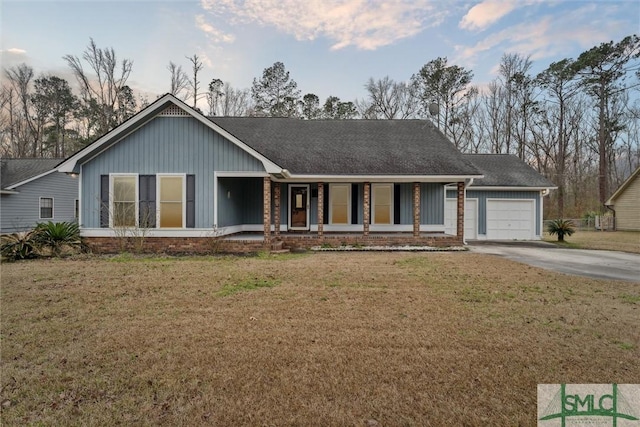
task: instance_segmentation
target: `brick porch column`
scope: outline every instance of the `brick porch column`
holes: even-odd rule
[[[456,235],[460,241],[463,241],[464,233],[464,204],[465,206],[464,199],[465,194],[464,187],[464,182],[458,182],[457,185],[457,231]]]
[[[271,181],[270,177],[264,177],[263,182],[263,201],[264,213],[263,217],[264,231],[264,237],[265,245],[270,245],[271,230],[270,232],[271,224]]]
[[[273,187],[274,201],[274,234],[276,238],[280,236],[281,210],[281,205],[280,207],[281,199],[281,187],[280,183],[275,182]]]
[[[420,233],[420,195],[421,197],[420,190],[420,183],[414,181],[413,186],[413,236],[418,237]]]
[[[370,183],[366,182],[364,184],[363,199],[364,197],[363,206],[363,218],[364,234],[366,237],[369,233],[370,217],[370,202],[371,198],[370,191]]]
[[[318,213],[317,211],[318,217],[317,221],[318,231],[318,236],[321,237],[323,236],[323,231],[324,209],[324,183],[320,182],[318,184]]]

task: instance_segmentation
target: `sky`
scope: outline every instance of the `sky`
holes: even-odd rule
[[[238,89],[250,88],[254,78],[260,78],[264,70],[277,62],[283,62],[302,94],[315,93],[323,101],[329,96],[338,96],[343,102],[366,98],[365,84],[369,78],[381,79],[387,76],[396,81],[406,81],[428,62],[439,57],[447,57],[449,65],[458,65],[474,72],[473,84],[482,86],[494,79],[501,57],[506,53],[518,53],[533,60],[532,74],[539,72],[560,59],[575,58],[584,51],[603,42],[618,41],[628,35],[640,33],[640,1],[636,0],[474,0],[165,0],[111,1],[89,0],[60,1],[2,0],[0,4],[0,63],[4,69],[24,62],[34,68],[36,74],[53,74],[74,81],[62,56],[69,54],[81,57],[91,37],[99,48],[113,48],[120,59],[132,59],[134,68],[127,84],[152,100],[170,90],[169,60],[190,70],[189,56],[198,55],[205,65],[199,75],[203,88],[216,77]]]

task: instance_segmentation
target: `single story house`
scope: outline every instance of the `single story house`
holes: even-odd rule
[[[68,175],[57,173],[56,167],[62,159],[34,158],[0,159],[0,233],[22,232],[31,229],[41,222],[53,221],[54,222],[73,221],[77,218],[78,210],[78,180]]]
[[[471,158],[461,154],[428,120],[305,120],[285,118],[227,117],[206,117],[168,93],[118,127],[67,159],[58,166],[58,171],[79,175],[80,226],[87,243],[102,251],[115,249],[114,238],[122,234],[122,229],[143,230],[148,249],[162,251],[204,251],[213,237],[227,249],[236,251],[253,250],[259,247],[275,248],[282,244],[307,246],[325,243],[463,245],[465,193],[473,182],[484,177]],[[448,196],[455,200],[455,229],[447,233],[445,214]]]
[[[615,230],[633,231],[640,231],[640,166],[621,185],[605,203],[605,205],[614,212],[614,226]]]

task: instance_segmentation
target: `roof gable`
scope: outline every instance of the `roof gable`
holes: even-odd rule
[[[286,118],[214,117],[209,119],[288,171],[293,175],[301,176],[310,175],[374,175],[467,176],[479,176],[479,172],[430,122],[418,120],[306,120]]]
[[[21,158],[17,159],[2,159],[0,162],[0,174],[1,188],[10,190],[45,175],[55,171],[55,167],[59,164],[61,159],[41,158]]]
[[[464,154],[464,157],[473,163],[484,176],[484,178],[475,179],[470,187],[513,187],[539,189],[544,189],[557,188],[554,184],[515,155],[501,154]]]
[[[625,192],[625,191],[640,175],[640,165],[620,186],[614,193],[604,204],[608,206],[610,205],[614,205],[614,201],[621,195]]]
[[[263,163],[266,171],[270,173],[279,173],[283,169],[214,123],[208,120],[200,113],[170,94],[166,94],[114,129],[71,156],[58,165],[57,170],[61,172],[79,172],[78,165],[86,162],[99,155],[111,146],[117,143],[159,115],[168,115],[191,116],[215,131]]]

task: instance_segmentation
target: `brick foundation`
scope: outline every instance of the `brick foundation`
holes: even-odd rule
[[[134,239],[126,238],[122,239],[113,237],[86,237],[82,239],[94,253],[109,254],[114,254],[123,252],[167,254],[173,255],[182,254],[203,254],[230,253],[239,254],[256,253],[264,249],[263,240],[225,240],[221,238],[203,237],[186,237],[182,238],[166,237],[146,237],[142,245]]]
[[[252,240],[230,239],[206,237],[146,237],[142,243],[131,238],[101,237],[86,237],[82,239],[94,253],[103,254],[114,254],[124,252],[166,254],[174,255],[183,254],[241,254],[257,253],[270,247],[261,240]],[[325,234],[321,236],[314,234],[289,236],[285,233],[280,235],[279,239],[284,243],[284,247],[294,249],[307,249],[314,246],[328,245],[334,247],[345,245],[378,246],[399,246],[410,245],[440,247],[463,246],[462,238],[457,236],[432,234],[427,236],[416,237],[411,234],[381,235],[370,234],[366,236],[358,233],[348,235],[342,234],[337,235]]]

